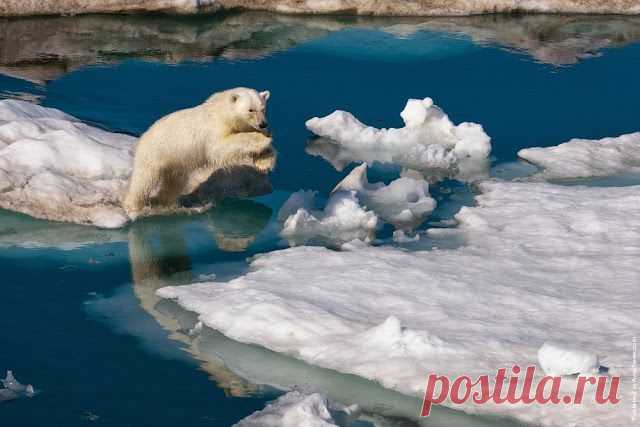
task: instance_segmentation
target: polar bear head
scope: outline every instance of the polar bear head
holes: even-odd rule
[[[245,132],[256,131],[266,133],[268,126],[266,118],[266,105],[270,95],[270,91],[264,91],[260,92],[249,88],[239,87],[214,94],[207,102],[215,108],[216,114],[226,114],[228,121],[226,122],[232,124],[232,131],[237,132]]]

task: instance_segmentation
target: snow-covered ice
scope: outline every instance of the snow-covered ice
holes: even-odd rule
[[[348,407],[328,401],[327,397],[319,393],[305,393],[298,391],[290,391],[273,402],[268,404],[265,409],[256,412],[237,423],[234,427],[337,427],[350,425],[353,417],[358,415],[358,407]]]
[[[300,244],[313,239],[319,239],[335,247],[355,239],[367,242],[375,237],[375,232],[382,221],[392,224],[399,229],[410,230],[421,224],[436,206],[436,201],[430,196],[428,183],[421,178],[401,177],[386,185],[382,182],[369,183],[367,177],[367,164],[362,164],[351,171],[334,189],[323,210],[316,209],[316,192],[309,190],[300,190],[292,194],[279,209],[278,218],[283,224],[281,235],[289,240],[292,245]]]
[[[403,230],[399,229],[394,231],[392,237],[394,242],[399,243],[406,243],[418,241],[420,240],[420,235],[416,233],[414,236],[408,236]]]
[[[479,124],[467,122],[454,125],[445,113],[433,103],[431,97],[422,100],[409,99],[401,115],[406,127],[379,129],[365,125],[350,113],[338,110],[323,118],[314,117],[306,122],[307,128],[315,134],[325,139],[311,144],[307,151],[311,154],[320,155],[328,160],[339,169],[354,160],[371,164],[375,162],[392,164],[425,172],[430,175],[456,175],[462,163],[485,164],[491,151],[490,138]]]
[[[599,360],[597,355],[582,349],[576,348],[570,344],[554,342],[545,342],[538,351],[538,362],[546,374],[554,376],[562,376],[578,374],[591,374],[598,373],[600,367]]]
[[[609,137],[598,140],[574,139],[560,145],[551,147],[538,147],[523,149],[518,152],[518,156],[542,169],[538,176],[544,179],[561,179],[599,177],[636,173],[640,173],[640,131],[615,137]]]
[[[112,133],[86,125],[75,118],[60,111],[17,100],[6,100],[0,102],[0,159],[0,207],[28,214],[39,218],[90,224],[106,228],[116,228],[127,222],[128,218],[119,205],[119,196],[125,188],[130,171],[135,137]]]
[[[378,218],[373,212],[362,207],[355,191],[338,191],[331,196],[323,210],[315,209],[315,192],[311,191],[300,190],[292,195],[285,203],[279,212],[278,216],[284,222],[281,234],[293,245],[301,244],[312,239],[320,239],[331,245],[356,239],[368,241],[374,237],[378,222]]]
[[[27,385],[24,385],[17,381],[13,374],[12,370],[8,370],[4,379],[0,380],[2,382],[3,388],[0,388],[0,402],[4,401],[13,400],[22,397],[32,397],[36,394],[34,388],[31,384]]]
[[[416,397],[423,394],[426,374],[478,376],[515,363],[524,366],[537,364],[539,348],[546,342],[571,342],[572,348],[587,349],[598,356],[610,375],[622,376],[619,405],[595,405],[587,395],[583,405],[474,405],[470,403],[455,407],[469,412],[506,414],[527,422],[551,426],[627,425],[631,407],[629,349],[638,316],[637,285],[640,281],[640,210],[640,186],[615,188],[569,187],[537,182],[481,182],[476,207],[464,207],[457,215],[458,229],[432,229],[428,234],[460,236],[467,244],[461,248],[413,252],[389,247],[348,246],[349,250],[338,252],[320,247],[296,247],[263,255],[253,260],[250,272],[226,283],[206,283],[159,289],[158,296],[174,299],[183,307],[199,314],[200,321],[236,340],[260,345],[328,369],[354,374],[380,382],[384,386]]]

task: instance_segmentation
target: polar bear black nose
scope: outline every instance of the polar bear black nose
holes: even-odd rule
[[[262,129],[264,129],[268,127],[268,123],[266,121],[262,121],[261,123],[260,121],[259,127]]]

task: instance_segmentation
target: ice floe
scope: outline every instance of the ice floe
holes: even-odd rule
[[[323,118],[314,117],[306,122],[307,129],[324,139],[310,143],[307,152],[314,155],[319,155],[331,162],[338,169],[342,169],[346,164],[355,161],[371,164],[375,162],[396,165],[425,172],[430,176],[456,176],[462,164],[471,163],[486,164],[491,150],[490,138],[479,124],[464,122],[455,126],[445,113],[433,103],[431,98],[419,99],[409,99],[401,115],[406,127],[398,128],[379,129],[365,125],[350,113],[338,110]]]
[[[39,218],[90,224],[113,229],[122,225],[129,219],[119,206],[119,195],[125,188],[131,167],[132,151],[136,139],[130,136],[108,132],[85,124],[61,111],[15,100],[0,101],[0,140],[4,145],[0,150],[0,207],[21,212]]]
[[[338,191],[331,196],[323,210],[315,209],[315,192],[311,191],[300,190],[292,195],[285,203],[277,216],[284,219],[281,235],[287,239],[291,245],[297,245],[313,239],[320,239],[330,245],[357,239],[367,241],[371,240],[375,235],[375,231],[378,225],[378,218],[373,212],[362,207],[355,191]]]
[[[548,180],[577,178],[600,177],[635,173],[640,173],[640,132],[615,137],[609,137],[598,140],[574,139],[560,145],[551,147],[538,147],[523,149],[518,152],[519,157],[543,169],[537,176]]]
[[[526,422],[552,426],[580,425],[585,426],[626,425],[631,409],[631,368],[628,361],[633,329],[638,322],[637,285],[640,281],[640,210],[640,186],[614,188],[568,187],[546,183],[481,182],[476,207],[464,207],[456,216],[459,228],[429,230],[432,235],[456,234],[465,240],[463,248],[412,252],[389,247],[350,246],[342,253],[319,247],[296,247],[263,255],[253,260],[250,272],[226,283],[205,283],[159,289],[158,296],[175,300],[184,308],[199,314],[199,320],[233,339],[262,346],[303,360],[309,363],[375,380],[384,386],[413,396],[422,396],[428,372],[449,376],[490,374],[498,368],[516,363],[521,366],[536,365],[539,348],[546,342],[571,342],[571,348],[587,349],[609,368],[609,375],[622,376],[619,405],[597,405],[586,396],[582,405],[475,405],[468,403],[454,407],[470,412],[509,415]],[[539,368],[538,379],[545,373]]]
[[[413,0],[409,1],[383,0],[334,0],[330,1],[312,0],[120,0],[87,0],[80,2],[73,0],[41,0],[37,2],[26,2],[22,0],[5,0],[0,6],[0,16],[13,16],[96,13],[133,12],[147,11],[156,12],[191,13],[208,12],[224,9],[255,9],[286,13],[319,14],[344,14],[397,16],[438,16],[471,15],[504,12],[584,13],[635,14],[640,13],[640,5],[632,0],[594,2],[587,0],[458,0],[436,1]]]
[[[34,388],[31,384],[27,385],[24,385],[17,381],[13,374],[12,370],[8,370],[4,379],[0,380],[4,388],[0,388],[0,402],[12,400],[23,397],[32,397],[36,394]]]
[[[363,164],[353,169],[334,189],[333,192],[342,191],[355,191],[361,204],[372,211],[384,221],[403,229],[411,229],[419,225],[436,208],[436,201],[429,194],[429,185],[424,179],[409,177],[401,177],[391,182],[387,185],[381,182],[369,184],[367,176],[367,165]]]
[[[332,246],[337,246],[355,239],[368,242],[375,237],[375,231],[382,222],[390,223],[400,230],[411,230],[422,223],[435,208],[436,202],[429,194],[429,184],[421,178],[401,177],[386,185],[382,182],[369,183],[367,177],[367,164],[362,164],[351,171],[333,190],[323,210],[316,209],[316,191],[300,190],[292,194],[279,209],[278,218],[283,224],[281,235],[289,240],[292,245],[300,244],[310,240],[318,239]]]
[[[106,228],[119,228],[130,220],[120,206],[120,199],[126,188],[131,171],[136,138],[127,135],[109,132],[88,125],[58,110],[16,100],[0,100],[0,208],[24,213],[37,218],[91,225]],[[191,204],[203,203],[229,195],[240,196],[253,196],[269,192],[271,187],[266,176],[248,167],[216,171],[210,178],[191,194],[184,197]]]
[[[290,391],[273,402],[268,404],[265,409],[256,412],[237,423],[234,427],[335,427],[351,425],[352,418],[357,417],[359,411],[357,406],[348,407],[328,401],[327,397],[319,393],[305,393],[298,391]]]

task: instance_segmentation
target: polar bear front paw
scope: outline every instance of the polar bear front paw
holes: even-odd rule
[[[259,172],[264,173],[270,172],[274,169],[276,162],[277,155],[275,151],[271,146],[257,156],[254,160],[254,166]]]
[[[271,148],[272,142],[272,138],[261,133],[256,133],[255,137],[250,143],[248,148],[251,153],[261,154],[267,150]]]

